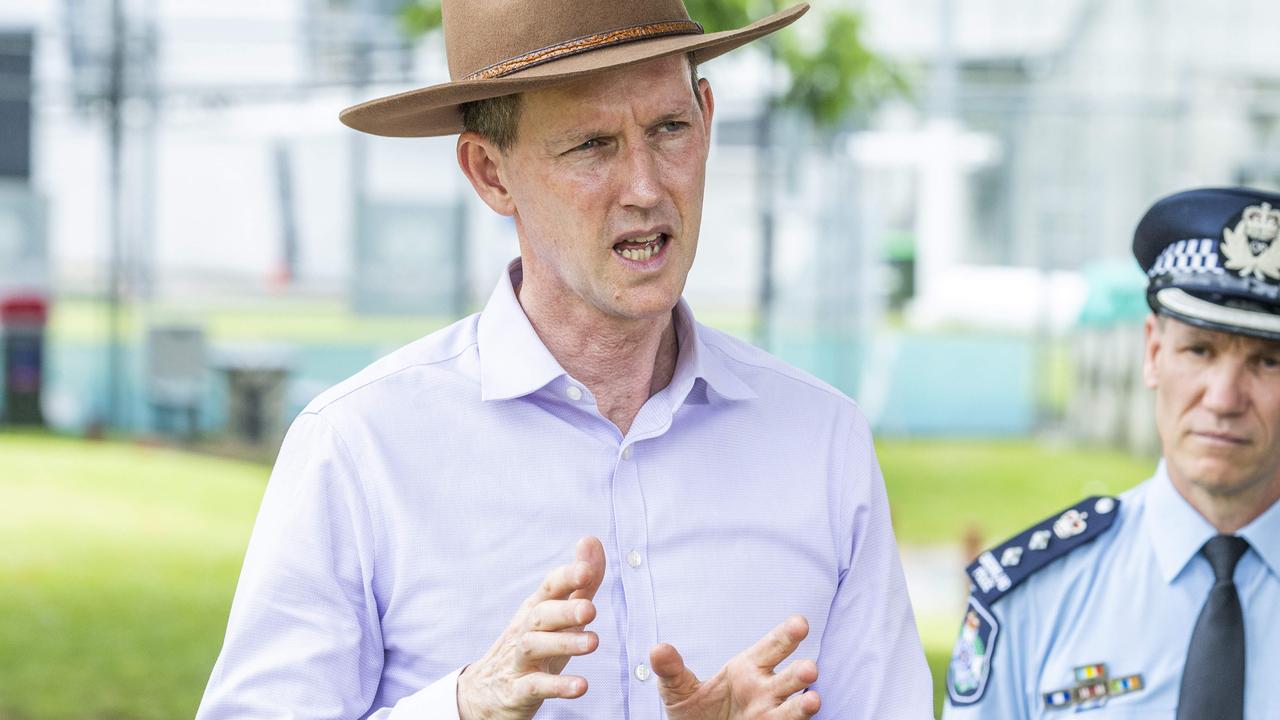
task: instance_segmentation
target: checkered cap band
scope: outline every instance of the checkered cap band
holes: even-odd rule
[[[1221,264],[1217,240],[1209,238],[1179,240],[1162,251],[1148,272],[1149,278],[1172,273],[1200,273],[1205,272],[1222,274],[1223,270]]]

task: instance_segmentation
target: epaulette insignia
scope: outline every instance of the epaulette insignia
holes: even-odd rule
[[[989,607],[1037,571],[1097,537],[1112,526],[1120,503],[1115,497],[1093,496],[1033,526],[1002,544],[982,553],[966,570],[972,585],[965,618],[948,667],[947,682],[949,699],[955,705],[968,705],[978,702],[984,694],[990,672],[990,661],[999,632],[999,622]]]
[[[972,584],[972,597],[988,608],[1015,587],[1040,569],[1096,538],[1111,526],[1120,503],[1115,497],[1089,497],[1072,507],[1037,524],[1002,544],[982,553],[966,570]]]

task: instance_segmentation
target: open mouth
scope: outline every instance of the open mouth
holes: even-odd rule
[[[614,252],[626,259],[638,262],[645,262],[658,255],[666,245],[668,238],[664,233],[655,233],[651,235],[639,237],[617,243],[613,247]]]

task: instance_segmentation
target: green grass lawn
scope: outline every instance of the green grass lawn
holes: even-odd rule
[[[131,304],[121,309],[121,333],[126,338],[141,338],[148,323],[191,324],[204,327],[210,338],[220,341],[265,341],[299,343],[375,344],[393,347],[410,342],[452,322],[453,317],[417,315],[378,315],[358,314],[344,303],[333,299],[304,299],[281,297],[233,305],[226,302],[208,305],[171,304],[150,306]],[[55,342],[104,342],[109,329],[107,305],[96,299],[59,297],[52,304],[48,331]],[[738,310],[710,309],[699,313],[698,320],[741,337],[750,337],[752,315]]]
[[[0,613],[0,720],[174,719],[192,717],[220,643],[243,552],[268,471],[263,466],[114,443],[90,443],[39,436],[0,434]]]
[[[890,500],[897,537],[904,543],[958,543],[968,528],[977,528],[986,545],[995,544],[1088,495],[1118,493],[1148,478],[1155,470],[1155,459],[1144,459],[1113,451],[1046,446],[1025,441],[891,441],[878,441],[877,449]]]
[[[131,720],[192,717],[220,644],[239,567],[268,470],[265,466],[115,442],[95,443],[38,435],[0,433],[0,662],[0,720]],[[1121,490],[1146,476],[1153,464],[1107,453],[1042,448],[1029,442],[885,442],[878,446],[902,543],[953,542],[969,523],[979,523],[994,542],[1090,492]],[[949,623],[922,622],[922,633],[934,672],[943,670],[955,628]]]

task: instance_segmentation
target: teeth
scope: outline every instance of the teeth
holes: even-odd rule
[[[617,249],[618,253],[630,260],[644,262],[660,251],[663,244],[660,233],[643,238],[637,238],[635,242],[644,242],[645,246],[638,248]]]

